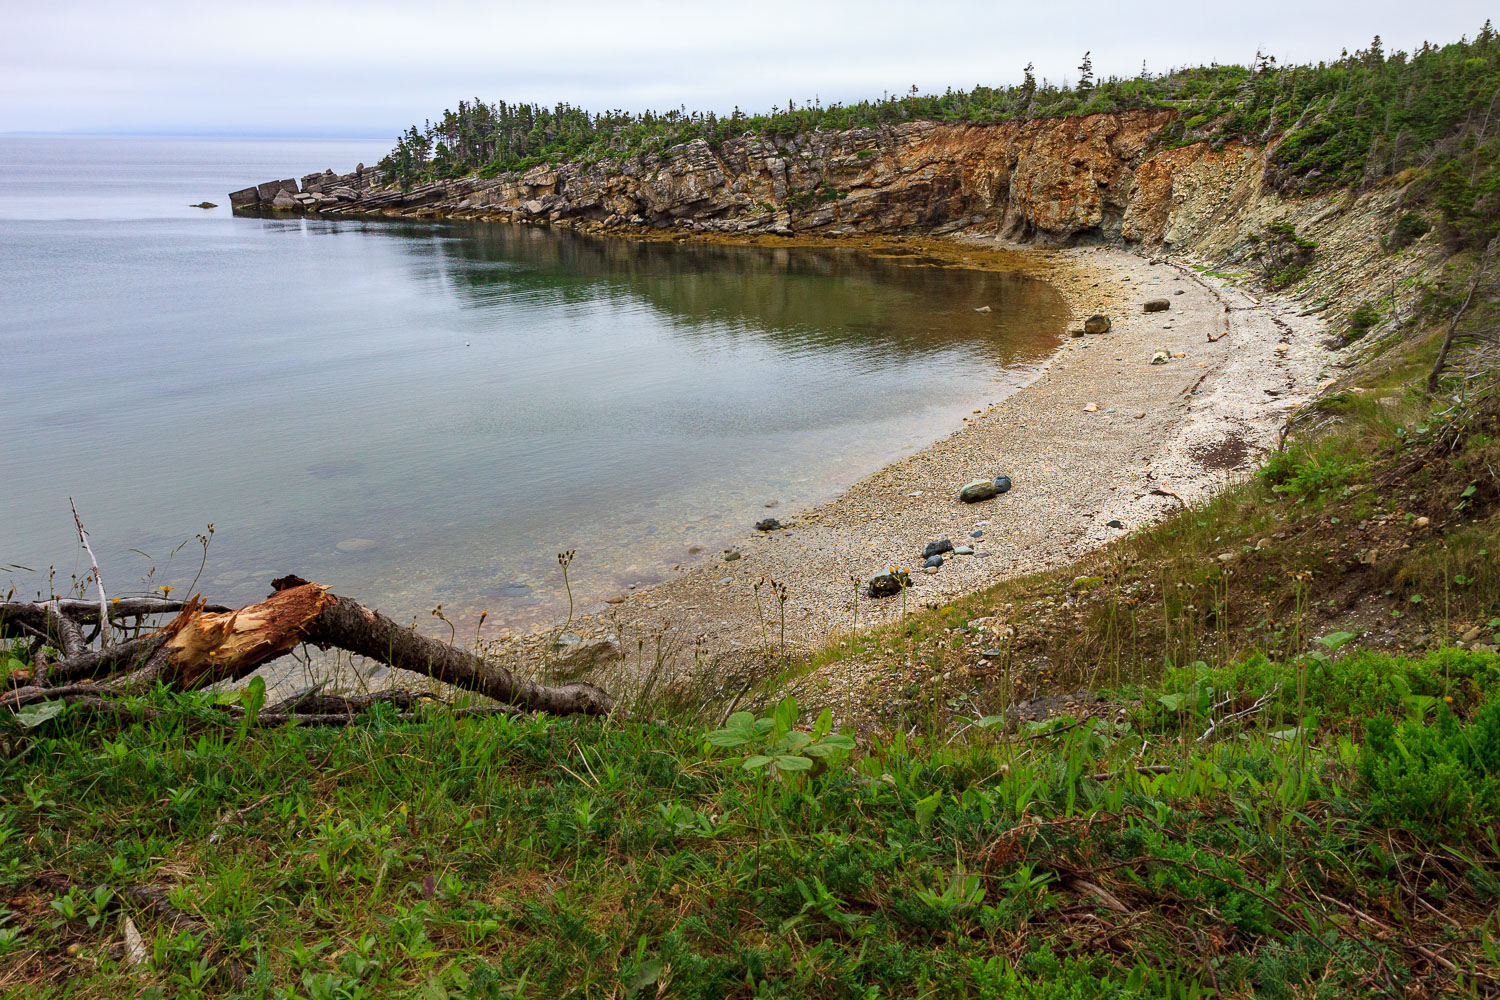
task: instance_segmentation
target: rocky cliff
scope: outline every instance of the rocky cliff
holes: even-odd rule
[[[693,231],[741,233],[936,233],[975,228],[1018,240],[1051,243],[1103,240],[1152,245],[1189,240],[1218,215],[1260,195],[1264,167],[1262,149],[1245,146],[1166,148],[1155,140],[1174,112],[1135,112],[979,126],[915,122],[874,129],[811,133],[784,140],[749,135],[715,148],[700,140],[620,163],[566,163],[486,178],[470,177],[425,183],[404,191],[380,182],[378,171],[361,168],[344,176],[329,172],[262,184],[230,195],[234,208],[340,215],[367,214],[678,228]]]

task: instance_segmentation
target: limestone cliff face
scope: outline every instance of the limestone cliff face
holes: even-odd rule
[[[1163,148],[1153,141],[1175,112],[1134,112],[978,126],[918,122],[878,128],[808,134],[785,140],[746,136],[715,149],[701,140],[618,164],[567,163],[484,179],[473,177],[423,184],[406,191],[379,183],[376,171],[313,174],[296,181],[273,181],[230,195],[237,209],[275,209],[335,215],[363,214],[668,227],[694,231],[745,233],[936,233],[975,228],[1018,240],[1048,243],[1101,240],[1153,245],[1187,240],[1262,195],[1263,151],[1248,146]]]

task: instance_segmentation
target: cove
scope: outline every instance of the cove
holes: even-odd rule
[[[566,611],[556,553],[574,549],[573,594],[583,602],[656,581],[743,538],[755,521],[813,504],[956,427],[971,409],[1011,391],[1056,344],[1066,317],[1061,297],[1043,282],[1017,274],[930,266],[844,247],[788,248],[647,242],[504,224],[258,218],[135,211],[0,220],[0,263],[10,277],[0,328],[4,365],[0,450],[8,481],[0,560],[20,594],[46,589],[49,565],[64,585],[78,571],[67,498],[75,498],[117,593],[189,585],[231,605],[263,597],[270,577],[293,571],[403,618],[422,617],[439,603],[451,617],[523,623]],[[195,532],[216,526],[202,576]]]

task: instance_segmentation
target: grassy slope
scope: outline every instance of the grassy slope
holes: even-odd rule
[[[387,726],[376,713],[346,731],[227,728],[201,699],[163,699],[169,717],[101,733],[81,720],[49,720],[0,764],[0,895],[6,915],[0,990],[31,996],[746,996],[1058,997],[1227,996],[1434,995],[1500,977],[1500,846],[1494,828],[1500,793],[1500,656],[1451,650],[1410,660],[1369,653],[1170,671],[1128,714],[1008,737],[975,725],[955,739],[870,740],[805,772],[748,771],[694,727],[568,720],[456,720],[437,712],[423,725]],[[124,962],[121,900],[94,885],[155,887],[202,924],[179,927],[129,897],[122,908],[141,930],[149,957],[136,969]],[[1209,722],[1274,693],[1255,715],[1198,743]],[[71,893],[36,879],[51,874],[77,884]],[[221,815],[254,806],[221,829]]]

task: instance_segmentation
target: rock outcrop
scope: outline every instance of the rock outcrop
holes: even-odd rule
[[[294,180],[273,181],[230,194],[236,210],[279,210],[334,215],[375,214],[617,226],[645,226],[728,233],[937,233],[978,227],[1018,241],[1057,243],[1095,240],[1167,245],[1189,237],[1234,200],[1259,195],[1264,168],[1262,149],[1234,144],[1215,149],[1204,143],[1168,149],[1155,140],[1176,112],[1143,111],[976,126],[918,122],[837,132],[815,132],[783,140],[748,135],[715,148],[699,140],[621,162],[566,163],[484,178],[474,176],[419,184],[407,190],[383,183],[378,171],[363,168],[340,176],[331,170]]]

